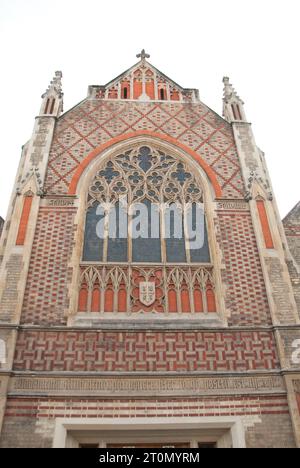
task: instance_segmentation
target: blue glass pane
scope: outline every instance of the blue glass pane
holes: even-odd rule
[[[178,179],[176,180],[182,185],[184,185],[185,181],[192,178],[192,175],[184,170],[184,167],[182,163],[179,163],[177,166],[177,170],[171,174],[174,179]]]
[[[99,232],[100,238],[97,234],[97,224],[99,229],[101,222],[98,226],[99,221],[104,217],[97,215],[97,211],[98,205],[95,204],[94,206],[89,208],[86,215],[86,220],[84,242],[83,257],[83,261],[103,261],[103,233]]]
[[[184,230],[183,215],[181,210],[175,205],[171,205],[165,212],[165,237],[167,262],[172,263],[182,263],[186,262],[186,250],[185,245]]]
[[[146,173],[152,166],[151,153],[151,152],[150,148],[146,147],[141,147],[139,152],[138,159],[140,168]]]
[[[108,262],[128,262],[128,221],[127,212],[120,203],[116,203],[113,209],[110,213],[109,222],[109,230],[108,247],[107,258]]]
[[[157,205],[152,205],[149,200],[144,200],[143,203],[146,214],[146,219],[141,218],[141,211],[137,211],[135,216],[133,218],[141,220],[138,226],[138,229],[141,233],[140,237],[132,239],[132,261],[139,263],[159,263],[162,261],[161,252],[160,227],[159,209]],[[133,226],[135,226],[135,222],[133,222]]]
[[[210,263],[210,256],[207,229],[206,221],[203,208],[199,205],[193,204],[192,209],[189,215],[188,220],[189,232],[190,256],[192,263]]]
[[[114,170],[114,166],[112,162],[108,162],[106,167],[105,170],[100,171],[99,175],[104,178],[105,178],[108,184],[110,184],[114,179],[120,175],[120,173],[119,172]]]

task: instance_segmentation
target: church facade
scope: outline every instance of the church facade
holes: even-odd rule
[[[251,125],[247,120],[244,105],[228,78],[224,78],[223,118],[201,102],[198,90],[183,88],[152,65],[147,54],[142,50],[138,63],[105,86],[89,86],[87,98],[63,114],[62,74],[58,71],[44,95],[31,140],[24,146],[0,245],[0,447],[176,447],[209,448],[300,447],[300,212],[299,205],[281,222],[263,152],[256,145]]]

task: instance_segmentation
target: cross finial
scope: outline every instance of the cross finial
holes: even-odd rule
[[[140,52],[142,53],[137,54],[137,58],[141,58],[141,60],[146,60],[144,59],[150,58],[150,55],[145,52],[145,49],[144,49]]]

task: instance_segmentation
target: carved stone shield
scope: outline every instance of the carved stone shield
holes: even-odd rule
[[[156,297],[155,284],[154,282],[141,282],[139,286],[140,298],[140,302],[146,306],[148,306],[152,305],[155,301]]]

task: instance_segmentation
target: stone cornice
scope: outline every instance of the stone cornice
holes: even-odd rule
[[[202,320],[188,322],[167,320],[157,320],[156,322],[149,320],[138,323],[137,321],[128,321],[121,323],[117,320],[104,321],[106,320],[101,321],[101,327],[98,322],[96,326],[66,326],[28,325],[6,324],[0,322],[0,330],[34,331],[38,331],[51,332],[55,331],[60,332],[97,332],[110,331],[112,330],[133,332],[141,330],[150,332],[159,330],[164,332],[175,331],[183,331],[185,330],[199,332],[225,333],[232,332],[272,332],[284,330],[300,330],[300,324],[290,325],[262,326],[230,327],[205,325],[205,321],[200,321]]]
[[[81,397],[97,398],[101,397],[110,398],[124,398],[167,397],[176,398],[186,396],[192,398],[197,398],[201,396],[223,396],[280,394],[285,395],[286,391],[283,379],[278,373],[258,373],[235,375],[230,374],[200,375],[167,375],[163,374],[149,375],[131,375],[127,374],[117,375],[91,375],[86,376],[78,375],[52,375],[24,373],[13,375],[10,381],[8,393],[9,397]]]

